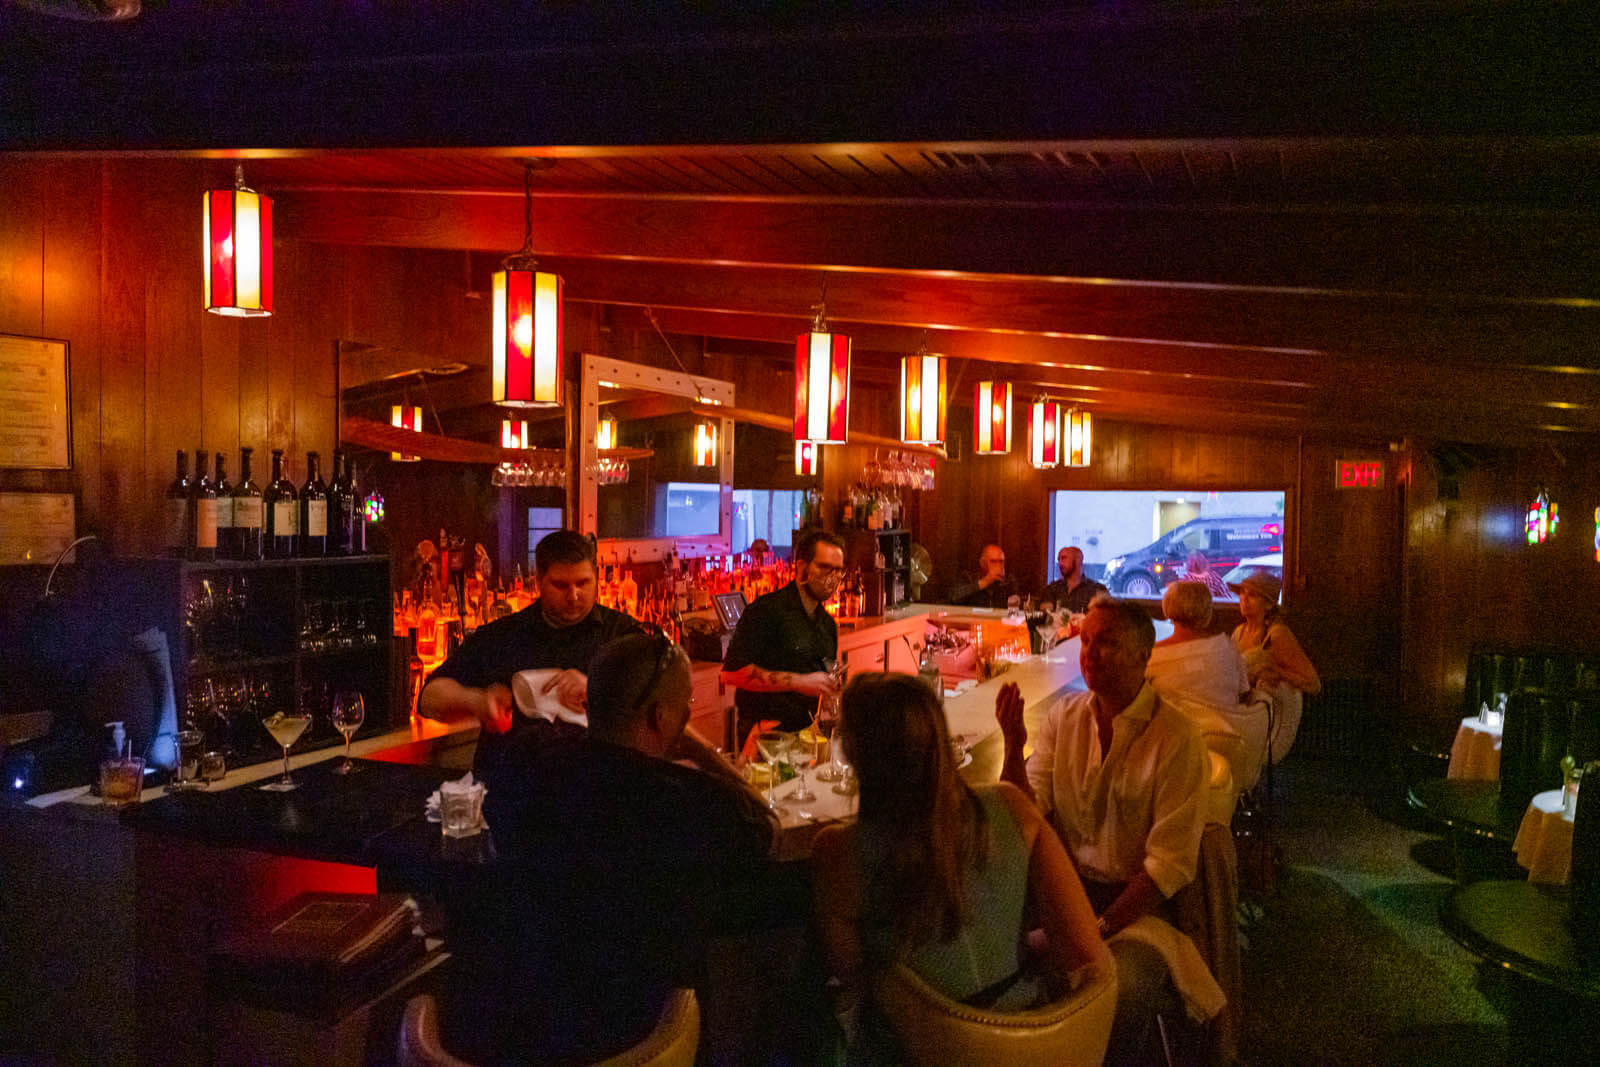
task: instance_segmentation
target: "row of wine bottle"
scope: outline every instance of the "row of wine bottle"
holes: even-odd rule
[[[208,472],[206,451],[197,449],[194,475],[190,478],[185,450],[176,452],[176,476],[166,490],[164,543],[167,553],[198,560],[251,560],[364,553],[367,549],[367,522],[363,497],[357,486],[355,465],[342,450],[334,450],[333,482],[322,481],[319,452],[307,451],[307,479],[299,489],[286,477],[282,449],[273,449],[271,479],[263,490],[252,481],[251,448],[240,448],[240,480],[235,485],[228,482],[224,455],[216,454],[214,475]]]

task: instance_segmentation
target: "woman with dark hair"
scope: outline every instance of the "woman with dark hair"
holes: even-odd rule
[[[914,677],[884,673],[858,675],[844,691],[836,741],[842,742],[860,783],[859,817],[855,825],[827,827],[815,838],[816,900],[830,974],[841,984],[841,1011],[850,1014],[875,973],[894,963],[904,963],[943,995],[979,1007],[1005,1011],[1037,1007],[1070,989],[1081,967],[1111,965],[1083,887],[1063,847],[1030,800],[1007,782],[972,789],[959,776],[942,709],[932,691]],[[853,1037],[858,1051],[882,1048],[886,1030],[866,1022]],[[1044,929],[1042,958],[1030,960],[1028,930],[1035,925]],[[1015,683],[997,695],[997,710],[1022,703]]]

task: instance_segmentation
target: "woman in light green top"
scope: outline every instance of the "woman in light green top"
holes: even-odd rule
[[[913,676],[875,673],[858,676],[843,693],[838,735],[861,783],[859,818],[853,826],[824,828],[814,841],[818,913],[830,972],[839,987],[841,1011],[849,1014],[877,969],[901,961],[946,997],[982,1007],[1014,1011],[1036,1006],[1066,991],[1076,970],[1087,965],[1110,966],[1090,905],[1066,852],[1036,809],[1017,789],[1003,782],[973,790],[958,775],[942,709],[930,690]],[[1042,957],[1035,959],[1028,949],[1030,925],[1042,926]],[[1021,702],[1015,684],[1002,687],[996,707]]]

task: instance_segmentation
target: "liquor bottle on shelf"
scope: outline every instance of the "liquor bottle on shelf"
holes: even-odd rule
[[[628,569],[624,570],[618,591],[619,595],[618,609],[631,616],[636,616],[638,611],[638,586],[633,573],[633,561],[630,553],[630,561]]]
[[[296,550],[299,513],[296,490],[284,474],[283,449],[273,449],[272,454],[272,477],[263,495],[265,518],[265,553],[268,558],[292,558]]]
[[[261,559],[263,554],[263,534],[264,522],[262,493],[252,480],[251,459],[253,449],[243,446],[240,450],[240,481],[233,489],[233,511],[234,553],[230,558],[253,561]]]
[[[206,472],[208,453],[204,450],[196,450],[195,476],[190,485],[192,525],[192,532],[188,542],[189,558],[202,561],[215,561],[217,553],[217,495]]]
[[[418,704],[426,676],[426,667],[418,651],[417,636],[416,631],[408,631],[405,639],[407,672],[407,681],[406,698],[411,721],[415,721],[419,713]]]
[[[331,476],[327,496],[328,532],[327,547],[329,554],[345,555],[350,553],[351,523],[353,501],[346,464],[346,456],[343,450],[336,448],[333,452]]]
[[[299,495],[300,510],[299,537],[299,555],[316,557],[326,555],[328,547],[328,497],[327,488],[320,476],[320,457],[318,451],[307,451],[307,477]]]
[[[438,628],[439,614],[434,603],[434,587],[431,579],[425,579],[416,624],[416,652],[424,661],[435,658],[439,654],[438,637]]]
[[[236,538],[233,519],[234,511],[232,495],[233,487],[227,480],[224,455],[219,451],[214,455],[215,475],[212,481],[212,487],[216,495],[217,527],[216,557],[222,559],[237,559],[234,548]]]
[[[368,550],[367,539],[368,529],[367,496],[360,488],[357,468],[353,457],[346,457],[346,491],[348,499],[349,526],[348,551],[352,554],[363,554]]]
[[[167,555],[181,556],[185,554],[191,523],[190,484],[187,475],[187,458],[185,450],[176,450],[176,475],[165,491],[165,519],[163,531],[163,547]]]

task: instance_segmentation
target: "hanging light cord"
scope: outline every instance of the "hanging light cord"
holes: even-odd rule
[[[696,376],[689,372],[660,325],[652,307],[645,306],[644,310],[647,318],[681,372],[688,377],[696,392],[696,401],[703,403],[707,402],[700,383]]]

